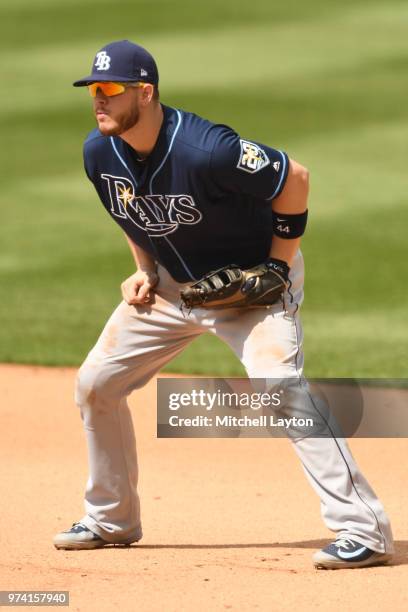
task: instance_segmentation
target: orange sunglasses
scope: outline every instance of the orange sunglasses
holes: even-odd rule
[[[99,88],[105,96],[109,97],[118,95],[123,93],[127,87],[141,87],[145,84],[140,82],[130,83],[106,82],[95,82],[87,85],[91,97],[95,98]]]

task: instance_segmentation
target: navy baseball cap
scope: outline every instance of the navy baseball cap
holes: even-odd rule
[[[158,86],[159,78],[157,66],[153,58],[147,50],[142,47],[127,40],[123,40],[109,43],[97,52],[92,65],[92,73],[88,76],[74,82],[73,85],[77,87],[85,86],[90,83],[95,82],[111,81],[118,82],[130,82],[143,81]]]

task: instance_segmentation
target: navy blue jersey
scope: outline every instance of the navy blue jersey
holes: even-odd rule
[[[285,153],[255,142],[244,140],[228,126],[212,123],[194,114],[163,106],[164,120],[154,149],[145,161],[140,161],[135,150],[119,137],[105,137],[96,129],[91,132],[84,144],[84,162],[87,175],[93,183],[105,208],[135,244],[139,245],[165,267],[176,281],[183,282],[197,279],[211,270],[233,263],[245,268],[258,264],[268,258],[272,237],[272,218],[271,201],[281,193],[288,173],[288,159]]]

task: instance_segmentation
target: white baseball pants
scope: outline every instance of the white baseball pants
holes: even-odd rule
[[[271,308],[214,310],[194,309],[189,316],[184,317],[179,308],[179,290],[183,285],[175,282],[163,268],[159,268],[160,282],[156,289],[155,302],[144,306],[130,306],[122,301],[109,319],[100,337],[79,371],[76,390],[76,401],[80,408],[88,445],[89,475],[85,497],[85,515],[80,521],[108,542],[127,543],[139,540],[142,536],[139,499],[137,491],[138,467],[133,423],[126,399],[131,392],[145,385],[149,379],[199,335],[205,332],[212,332],[229,344],[244,366],[249,377],[274,379],[303,376],[302,332],[298,311],[303,298],[303,259],[299,251],[290,273],[293,300],[286,294],[286,309],[279,304]],[[394,552],[390,525],[381,503],[356,465],[345,439],[330,436],[326,438],[303,437],[291,440],[311,485],[320,498],[323,518],[327,527],[339,536],[349,537],[377,552]]]

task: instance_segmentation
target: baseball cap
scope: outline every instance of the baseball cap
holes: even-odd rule
[[[148,51],[142,47],[127,40],[122,40],[110,43],[103,47],[97,52],[92,65],[91,74],[73,83],[75,87],[85,86],[89,83],[96,82],[110,81],[121,82],[130,82],[141,81],[157,85],[159,81],[158,69],[154,59]]]

